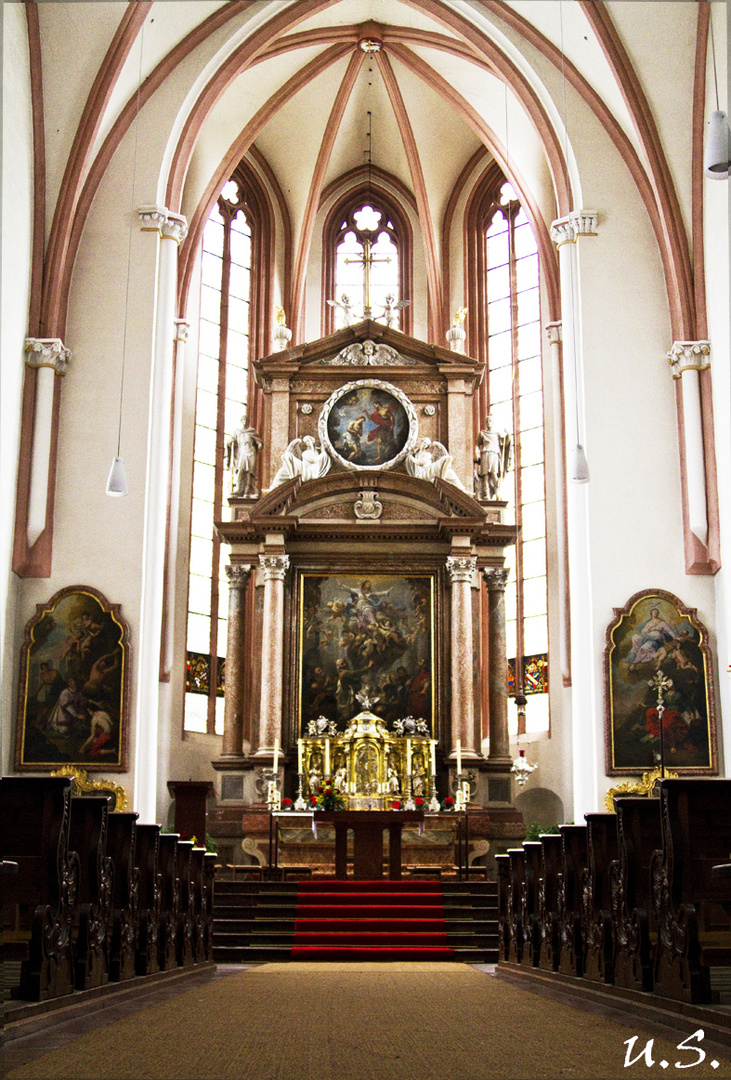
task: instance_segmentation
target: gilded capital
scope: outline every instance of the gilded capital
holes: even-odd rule
[[[229,586],[232,589],[241,588],[245,586],[251,574],[253,567],[249,564],[234,563],[225,565],[225,571]]]
[[[508,568],[502,567],[487,567],[482,569],[482,574],[489,592],[503,592],[507,584],[510,572]]]
[[[271,556],[263,555],[259,556],[260,565],[263,571],[265,581],[272,580],[278,580],[283,581],[290,562],[288,554]]]
[[[680,379],[684,372],[693,370],[700,371],[710,367],[710,341],[706,340],[697,341],[675,341],[666,355],[666,359],[672,370],[672,379]]]
[[[47,367],[53,369],[56,374],[61,376],[65,375],[72,354],[70,350],[64,346],[62,340],[57,338],[49,339],[26,338],[24,346],[25,362],[28,367],[35,368]]]
[[[446,567],[452,584],[459,583],[466,583],[471,584],[476,567],[477,561],[475,556],[449,556],[446,561]]]

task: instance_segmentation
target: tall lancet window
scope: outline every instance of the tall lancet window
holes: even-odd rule
[[[223,730],[223,681],[227,634],[228,587],[225,572],[226,555],[213,531],[213,521],[223,519],[223,507],[230,492],[225,488],[229,475],[224,469],[224,452],[227,438],[236,428],[246,407],[249,358],[249,324],[252,236],[241,185],[233,179],[226,184],[204,230],[202,256],[200,322],[194,455],[187,640],[187,677],[184,726],[186,730],[221,734]]]
[[[511,693],[522,690],[527,697],[526,731],[548,730],[547,658],[548,646],[543,397],[538,250],[533,231],[512,187],[504,182],[495,193],[485,235],[485,263],[487,274],[488,386],[490,408],[496,428],[510,432],[513,444],[513,462],[501,491],[521,528],[516,545],[507,549],[510,578],[506,594],[507,646],[511,667]],[[510,700],[511,732],[517,733],[517,713],[512,696]]]
[[[334,297],[335,309],[334,329],[365,318],[371,318],[400,329],[401,321],[401,284],[399,250],[399,240],[396,227],[387,210],[373,200],[358,203],[342,218],[335,245]]]

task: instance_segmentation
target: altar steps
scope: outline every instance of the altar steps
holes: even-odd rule
[[[405,959],[444,960],[485,963],[498,962],[497,886],[489,882],[363,882],[351,880],[345,881],[291,882],[216,882],[213,959],[225,963],[270,960],[394,960]]]

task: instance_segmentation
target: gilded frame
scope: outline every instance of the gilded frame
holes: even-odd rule
[[[366,378],[348,382],[332,393],[323,406],[318,422],[318,435],[321,443],[336,462],[349,471],[368,472],[392,469],[401,463],[414,448],[418,437],[418,420],[415,408],[407,396],[397,387],[383,380]],[[345,443],[348,421],[352,420],[357,424],[358,418],[363,420],[359,434],[355,434],[351,450]],[[377,410],[382,413],[384,408],[390,414],[391,428],[382,423],[375,414]],[[380,436],[382,432],[388,433],[388,441]],[[355,451],[356,442],[361,450]]]
[[[39,604],[26,627],[21,656],[15,741],[15,771],[48,771],[71,766],[91,772],[125,772],[128,768],[128,729],[130,658],[129,629],[116,604],[111,604],[98,590],[81,584],[60,590],[45,604]]]
[[[661,674],[665,682],[662,692],[662,725],[665,766],[681,775],[718,775],[713,665],[706,627],[698,619],[696,609],[687,608],[674,594],[658,589],[647,589],[634,594],[623,608],[614,608],[614,618],[607,628],[604,657],[605,695],[605,746],[607,775],[644,774],[660,765],[660,732],[657,679]]]

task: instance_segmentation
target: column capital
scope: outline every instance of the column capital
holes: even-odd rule
[[[260,565],[263,571],[265,581],[272,580],[279,580],[283,581],[290,563],[289,556],[285,554],[281,555],[259,555],[259,559]]]
[[[251,564],[246,564],[234,563],[225,565],[225,572],[230,588],[234,589],[244,587],[252,572],[253,568]]]
[[[685,371],[695,370],[700,371],[710,367],[710,341],[706,340],[696,341],[675,341],[666,355],[666,359],[672,370],[673,379],[680,379]]]
[[[137,212],[142,231],[155,231],[163,238],[172,239],[179,243],[186,237],[188,229],[187,220],[184,215],[172,213],[165,206],[151,205],[139,206]]]
[[[566,216],[552,222],[550,232],[551,238],[559,247],[565,243],[574,243],[579,236],[597,236],[597,230],[598,212],[593,210],[575,210]]]
[[[562,330],[562,321],[558,320],[547,324],[544,328],[546,333],[549,344],[553,345],[561,343],[563,339]]]
[[[486,567],[482,569],[482,575],[489,591],[493,592],[502,592],[505,590],[509,577],[510,572],[508,568],[504,567]]]
[[[71,350],[64,346],[63,341],[57,338],[43,339],[27,337],[24,344],[25,362],[28,367],[35,368],[47,367],[53,369],[55,373],[61,376],[65,375],[72,355]]]
[[[449,556],[446,561],[446,566],[450,579],[451,584],[461,582],[471,584],[474,572],[476,571],[477,560],[475,556]]]
[[[175,340],[185,343],[188,341],[190,326],[188,320],[182,319],[175,319]]]

